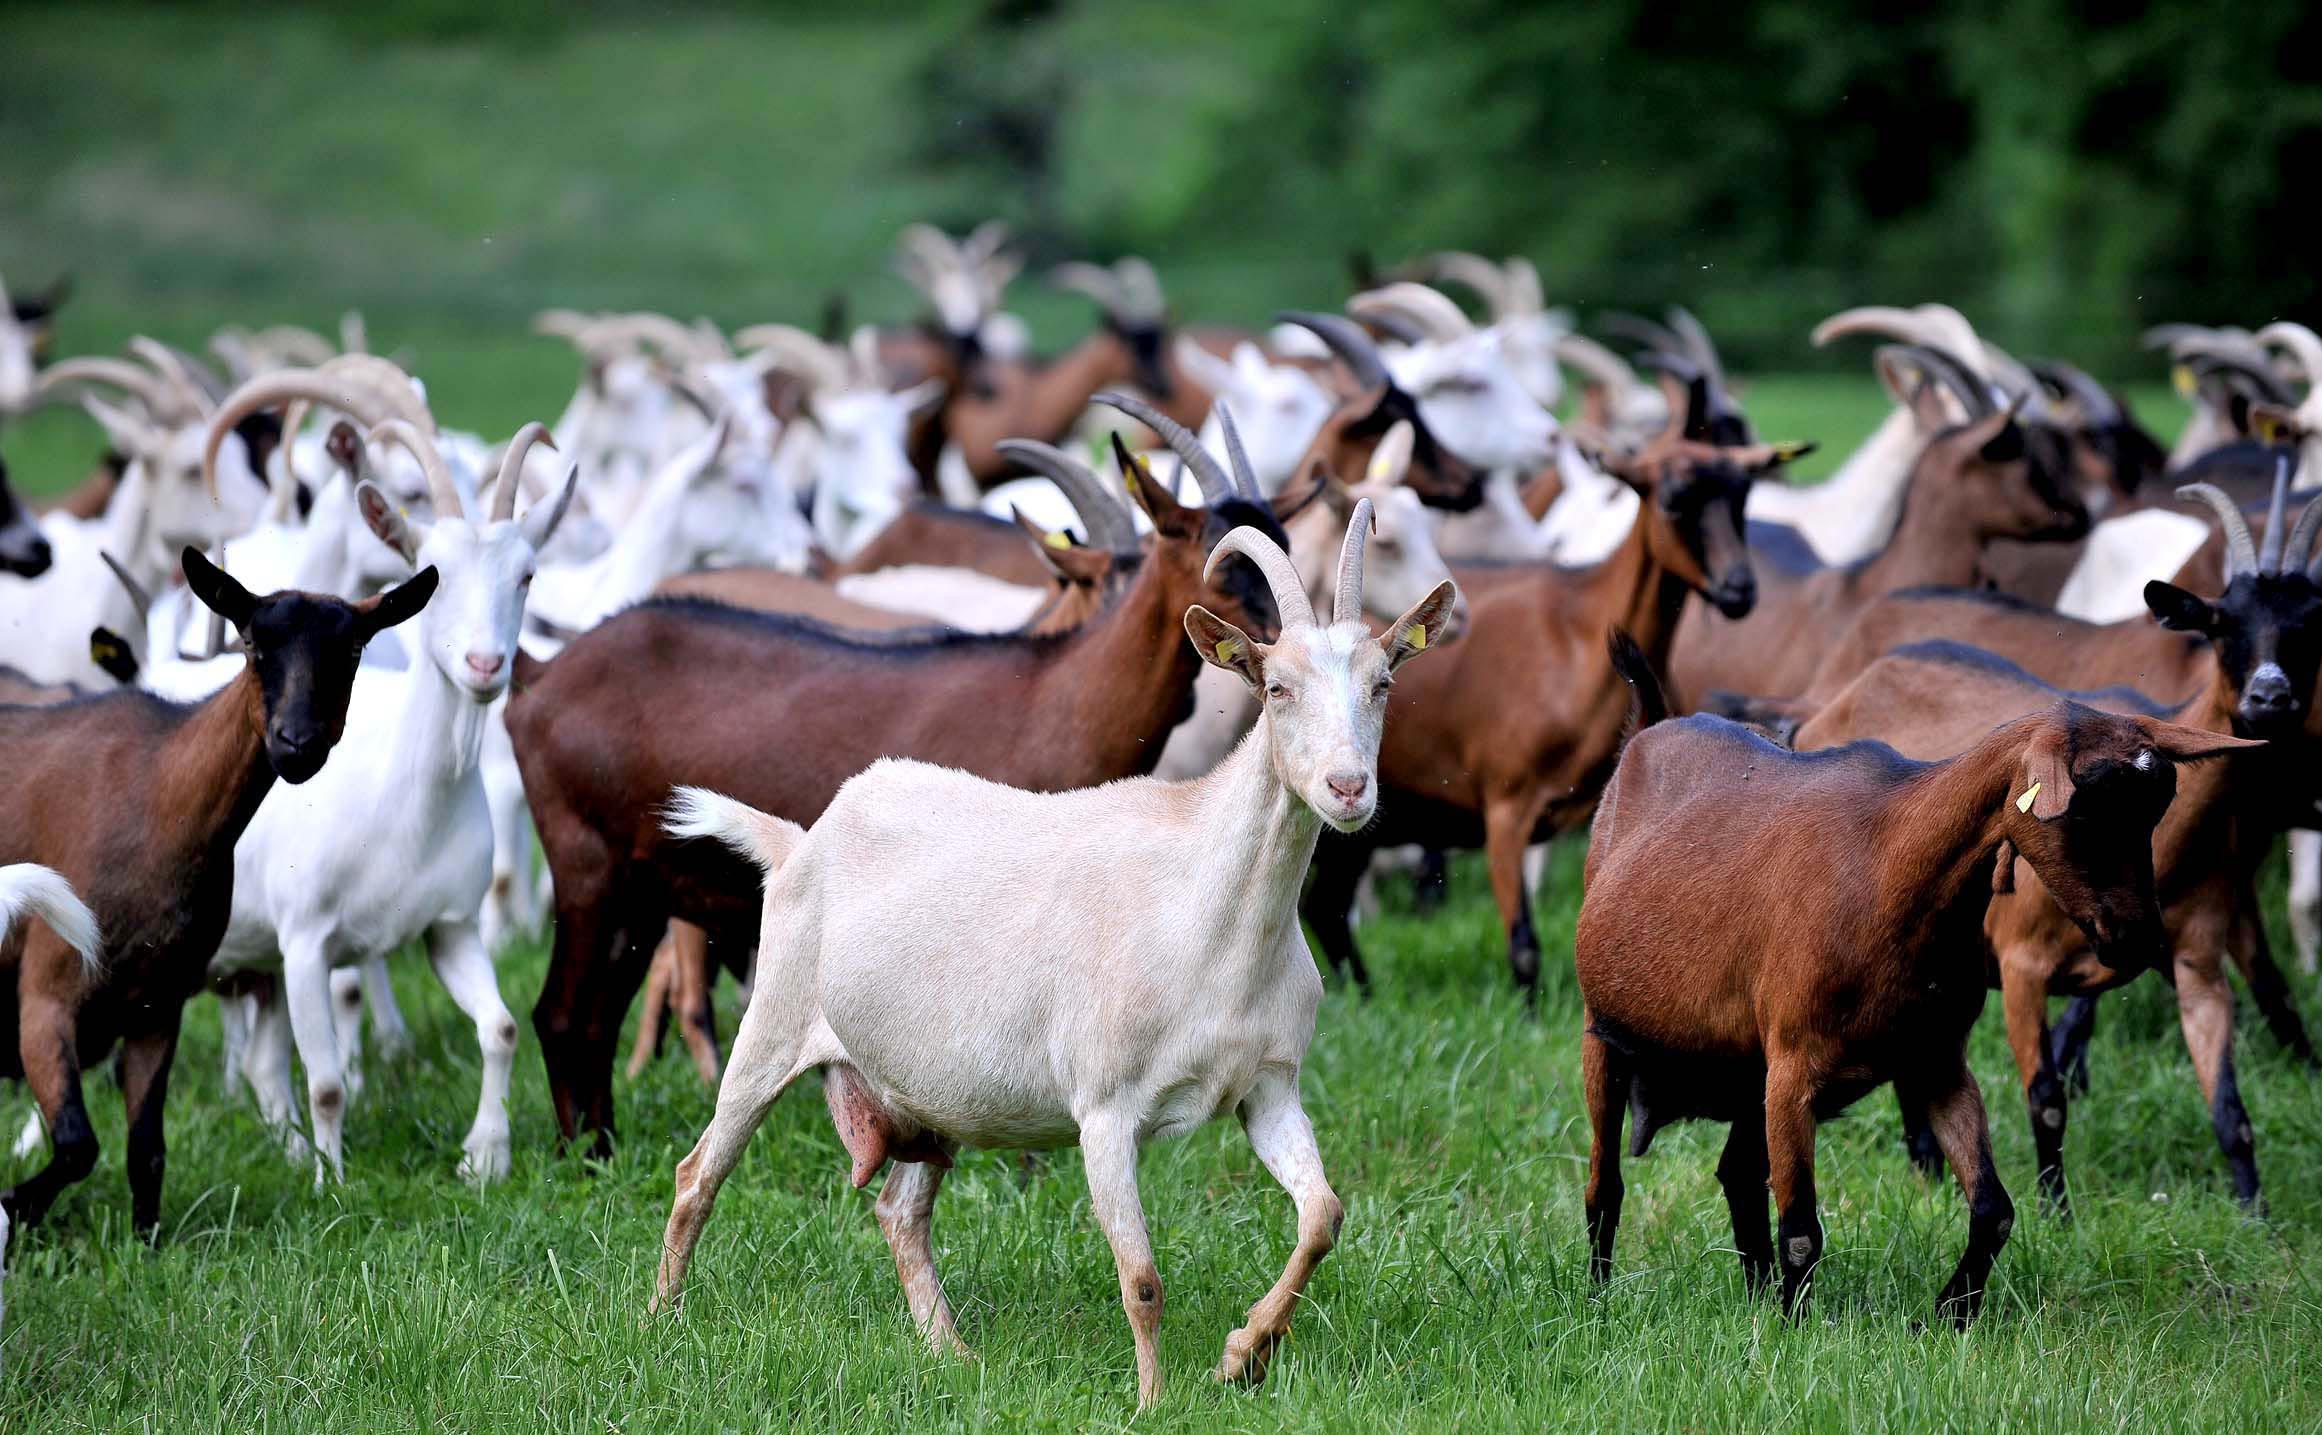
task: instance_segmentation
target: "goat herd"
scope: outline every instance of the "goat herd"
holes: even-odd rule
[[[554,948],[532,1018],[563,1146],[608,1148],[619,1031],[642,987],[641,1064],[673,1022],[718,1093],[714,1120],[678,1169],[653,1306],[671,1308],[718,1190],[776,1097],[815,1070],[858,1188],[893,1162],[875,1206],[917,1325],[937,1348],[963,1349],[932,1258],[930,1214],[956,1149],[1079,1146],[1135,1342],[1141,1401],[1158,1398],[1161,1294],[1136,1185],[1140,1147],[1232,1111],[1298,1211],[1295,1253],[1225,1346],[1219,1377],[1260,1379],[1341,1219],[1298,1088],[1327,967],[1370,990],[1352,919],[1363,882],[1391,855],[1483,848],[1516,982],[1536,989],[1538,845],[1594,819],[1574,955],[1584,1006],[1591,1270],[1608,1272],[1623,1195],[1619,1150],[1684,1117],[1730,1124],[1719,1171],[1745,1276],[1796,1313],[1823,1248],[1814,1181],[1816,1123],[1891,1081],[1918,1161],[1949,1164],[1968,1202],[1969,1239],[1938,1312],[1969,1323],[2013,1220],[1964,1048],[1995,984],[2030,1115],[2043,1197],[2064,1207],[2063,1135],[2099,993],[2153,969],[2174,982],[2186,1041],[2236,1194],[2259,1203],[2253,1128],[2234,1076],[2229,960],[2280,1039],[2312,1058],[2255,904],[2257,868],[2293,828],[2293,924],[2310,967],[2322,890],[2315,686],[2322,659],[2321,503],[2290,501],[2322,478],[2322,339],[2300,325],[2155,330],[2194,416],[2171,450],[2078,368],[2017,362],[1940,304],[1840,313],[1813,342],[1865,336],[1894,411],[1825,483],[1783,481],[1802,444],[1760,442],[1707,332],[1684,310],[1578,334],[1526,264],[1443,253],[1264,332],[1175,328],[1148,264],[1064,265],[1052,279],[1097,301],[1103,324],[1061,356],[1033,358],[1001,299],[1019,264],[996,225],[960,239],[914,225],[897,263],[931,308],[917,328],[840,333],[556,310],[537,327],[578,351],[581,378],[562,417],[497,444],[438,424],[423,386],[361,333],[225,329],[201,357],[141,337],[123,355],[51,356],[56,294],[0,303],[0,414],[75,402],[106,434],[94,472],[42,513],[0,496],[0,956],[14,980],[4,1061],[37,1101],[0,1223],[33,1224],[98,1159],[81,1072],[117,1050],[134,1226],[160,1221],[166,1093],[186,1002],[221,1000],[229,1094],[244,1086],[293,1158],[336,1180],[363,1047],[407,1044],[384,963],[415,942],[476,1030],[483,1076],[458,1171],[482,1183],[506,1174],[516,1023],[498,990],[494,953],[547,923]],[[747,1014],[722,1058],[709,1003],[721,967],[748,983]]]

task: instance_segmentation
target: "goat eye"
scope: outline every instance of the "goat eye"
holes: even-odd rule
[[[1268,682],[1266,691],[1269,698],[1279,700],[1288,696],[1288,690],[1280,682]]]
[[[1375,702],[1383,700],[1388,696],[1392,683],[1386,679],[1382,679],[1374,685],[1371,699]]]

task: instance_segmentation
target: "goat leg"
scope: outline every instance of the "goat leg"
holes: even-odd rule
[[[1584,1211],[1591,1248],[1590,1279],[1600,1283],[1609,1278],[1624,1189],[1621,1172],[1621,1135],[1631,1077],[1626,1057],[1593,1031],[1593,1017],[1585,1012],[1582,1045],[1583,1092],[1592,1126],[1589,1174],[1584,1194]]]
[[[2232,1050],[2232,998],[2216,947],[2205,945],[2178,951],[2174,962],[2182,1031],[2238,1198],[2245,1208],[2259,1214],[2264,1210],[2254,1155],[2254,1133],[2238,1089]]]
[[[1798,1319],[1823,1247],[1823,1231],[1818,1215],[1814,1173],[1817,1124],[1812,1103],[1811,1066],[1803,1057],[1770,1052],[1765,1093],[1765,1124],[1770,1186],[1778,1215],[1781,1267],[1781,1301],[1786,1318]]]
[[[668,1029],[671,999],[676,973],[676,923],[672,922],[670,931],[657,948],[651,963],[639,1008],[639,1021],[625,1075],[632,1079],[638,1078],[660,1054]]]
[[[2090,1091],[2089,1046],[2095,1029],[2098,1000],[2095,994],[2075,996],[2067,1005],[2063,1016],[2053,1029],[2051,1037],[2051,1063],[2059,1072],[2068,1094],[2084,1096]]]
[[[929,1345],[939,1352],[972,1359],[972,1353],[960,1337],[934,1261],[931,1237],[932,1209],[950,1163],[947,1152],[943,1162],[897,1162],[890,1170],[873,1210],[891,1249],[914,1321]]]
[[[1308,885],[1299,908],[1332,972],[1347,975],[1366,997],[1370,991],[1370,978],[1349,922],[1349,911],[1373,850],[1367,843],[1326,833],[1317,845],[1311,864]]]
[[[703,1084],[715,1086],[723,1060],[717,1042],[713,999],[716,970],[711,957],[707,932],[691,923],[677,919],[670,926],[674,986],[669,999],[683,1039]]]
[[[1768,1160],[1763,1122],[1747,1118],[1732,1122],[1717,1168],[1717,1175],[1729,1207],[1734,1238],[1747,1290],[1755,1297],[1768,1289],[1773,1279],[1775,1259],[1768,1218]]]
[[[1295,1203],[1298,1221],[1298,1241],[1279,1281],[1248,1311],[1244,1325],[1229,1335],[1215,1376],[1220,1381],[1262,1382],[1278,1344],[1289,1334],[1293,1312],[1316,1268],[1334,1246],[1344,1217],[1343,1205],[1328,1184],[1310,1121],[1305,1113],[1294,1075],[1270,1070],[1262,1074],[1241,1105],[1240,1115],[1254,1151]]]
[[[1958,1265],[1938,1296],[1937,1315],[1963,1330],[1980,1312],[1991,1270],[2012,1229],[2014,1208],[1998,1177],[1992,1155],[1987,1119],[1977,1084],[1967,1068],[1963,1049],[1946,1065],[1936,1053],[1907,1079],[1903,1098],[1924,1110],[1965,1197],[1970,1214],[1968,1240]]]
[[[1081,1124],[1080,1135],[1092,1208],[1114,1254],[1124,1310],[1132,1330],[1138,1371],[1140,1409],[1149,1408],[1159,1401],[1163,1385],[1156,1341],[1163,1308],[1163,1288],[1151,1251],[1137,1180],[1138,1139],[1136,1113],[1099,1113]]]
[[[2070,1219],[2070,1210],[2063,1169],[2062,1150],[2068,1114],[2063,1080],[2055,1067],[2046,1017],[2053,963],[2038,945],[2011,945],[1998,956],[2007,1037],[2025,1095],[2036,1158],[2037,1179],[2046,1207],[2060,1219]]]
[[[41,1169],[0,1196],[0,1205],[19,1228],[39,1223],[63,1189],[85,1178],[97,1161],[98,1143],[84,1103],[76,1040],[77,1020],[72,1004],[33,990],[23,995],[20,1019],[20,1049],[27,1081],[49,1131],[50,1159]],[[54,942],[57,957],[77,963],[78,958],[41,930],[27,934],[21,978],[28,986],[41,970],[33,965],[40,944]]]
[[[498,989],[495,970],[476,921],[462,920],[436,924],[427,934],[431,964],[442,985],[474,1025],[482,1066],[477,1113],[465,1142],[457,1173],[463,1181],[489,1183],[505,1178],[510,1166],[510,1134],[507,1107],[518,1028]]]
[[[122,1045],[122,1093],[127,1119],[126,1165],[132,1200],[132,1229],[150,1243],[159,1237],[161,1196],[166,1164],[164,1117],[168,1081],[178,1042],[183,1005],[165,1000],[155,1009],[156,1029],[126,1037]]]
[[[2287,903],[2290,926],[2301,969],[2311,976],[2322,966],[2322,831],[2298,829],[2288,833],[2289,886]]]
[[[1513,978],[1524,995],[1528,1011],[1536,1012],[1541,955],[1532,920],[1531,903],[1524,879],[1524,858],[1543,805],[1526,795],[1523,799],[1497,800],[1488,804],[1484,815],[1488,866],[1494,895],[1508,939],[1508,955]]]
[[[2282,969],[2276,963],[2263,924],[2254,888],[2245,887],[2236,908],[2231,952],[2253,1000],[2275,1039],[2297,1061],[2310,1069],[2322,1066]]]

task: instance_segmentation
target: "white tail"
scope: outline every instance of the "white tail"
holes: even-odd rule
[[[779,869],[805,836],[805,829],[797,824],[766,814],[730,797],[703,788],[682,786],[675,788],[664,818],[664,830],[678,838],[714,838],[771,874]]]
[[[0,865],[0,940],[12,929],[18,917],[28,913],[39,917],[63,940],[80,955],[86,968],[94,972],[101,960],[100,937],[96,918],[61,875],[48,868],[33,864]]]

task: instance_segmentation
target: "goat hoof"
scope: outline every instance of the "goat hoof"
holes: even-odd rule
[[[495,1140],[471,1140],[465,1148],[465,1154],[457,1168],[457,1178],[468,1184],[494,1185],[508,1176],[511,1163],[509,1143],[505,1137]]]
[[[1281,1335],[1277,1333],[1262,1333],[1244,1326],[1230,1333],[1214,1377],[1218,1382],[1254,1385],[1263,1381],[1272,1355]]]

